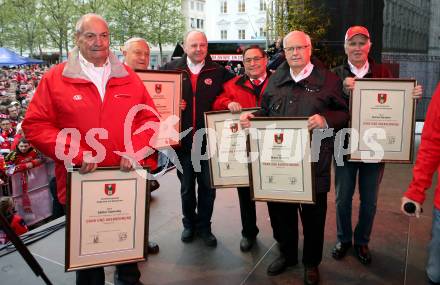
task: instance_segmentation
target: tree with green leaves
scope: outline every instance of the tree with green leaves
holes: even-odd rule
[[[135,36],[142,37],[146,37],[147,33],[148,20],[147,19],[146,7],[150,1],[148,0],[111,0],[107,2],[107,8],[105,17],[109,24],[112,37],[112,42],[121,45],[130,38]]]
[[[72,18],[74,19],[78,18],[79,15],[75,13],[75,9],[74,4],[72,0],[40,0],[41,7],[42,11],[41,16],[41,20],[43,24],[45,30],[53,44],[59,49],[60,58],[59,59],[60,63],[62,61],[63,49],[68,55],[69,49],[69,39],[72,39],[72,35],[74,23],[72,23]]]
[[[313,41],[318,41],[324,37],[330,24],[330,20],[329,16],[326,12],[324,6],[316,4],[319,1],[305,0],[271,0],[269,7],[267,17],[268,23],[268,30],[270,30],[274,40],[278,36],[284,36],[289,32],[293,30],[301,30],[309,34]]]
[[[184,31],[184,19],[181,10],[182,0],[150,0],[146,10],[148,15],[147,36],[148,41],[155,45],[159,45],[160,55],[160,59],[159,64],[162,64],[162,48],[164,44],[175,44],[182,40],[182,36]]]

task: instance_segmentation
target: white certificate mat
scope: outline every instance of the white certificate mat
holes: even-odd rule
[[[205,112],[205,125],[207,129],[207,141],[209,158],[210,174],[211,187],[216,188],[244,187],[249,186],[249,175],[246,143],[247,137],[245,130],[243,130],[240,124],[240,116],[243,114],[253,113],[260,108],[244,108],[241,113],[232,113],[229,111],[217,111]]]
[[[182,96],[182,73],[175,71],[158,71],[154,70],[142,71],[136,70],[137,74],[142,81],[152,99],[159,114],[160,123],[159,128],[159,132],[154,136],[154,140],[150,143],[155,149],[166,148],[172,146],[178,146],[180,143],[179,133],[180,135],[180,127],[181,109],[180,105]]]
[[[251,128],[249,129],[248,146],[248,152],[251,162],[249,162],[250,183],[254,200],[265,201],[275,201],[299,203],[314,203],[313,171],[310,154],[310,134],[307,128],[308,123],[307,118],[255,118],[251,119]]]
[[[118,169],[99,169],[92,173],[82,175],[77,171],[69,172],[68,183],[68,207],[66,239],[66,271],[145,260],[144,244],[147,239],[145,235],[148,227],[148,203],[146,175],[146,170],[142,169],[135,171],[123,172]]]
[[[411,163],[413,159],[413,151],[414,129],[415,102],[412,96],[412,91],[416,83],[414,79],[381,79],[370,78],[366,79],[356,79],[355,84],[355,88],[351,96],[350,105],[350,111],[351,117],[350,124],[352,133],[350,137],[350,146],[351,154],[348,156],[350,161],[378,162]]]

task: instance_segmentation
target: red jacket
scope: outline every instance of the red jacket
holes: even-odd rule
[[[425,191],[432,185],[432,178],[435,171],[440,169],[440,118],[440,84],[438,84],[430,103],[427,113],[422,133],[421,142],[417,155],[416,162],[413,169],[413,178],[405,195],[408,198],[422,204],[426,198]],[[438,183],[435,190],[434,207],[440,210],[440,186]]]
[[[45,74],[39,85],[26,113],[22,126],[25,136],[35,148],[56,161],[57,193],[61,203],[65,205],[66,173],[63,161],[57,158],[55,149],[57,137],[60,131],[66,128],[73,128],[79,130],[80,140],[66,139],[66,154],[72,145],[79,145],[79,151],[72,161],[76,165],[81,165],[84,151],[92,151],[93,155],[96,155],[95,149],[103,147],[106,152],[105,159],[97,166],[119,166],[121,157],[113,151],[127,151],[124,141],[124,123],[128,113],[132,107],[138,104],[146,104],[154,109],[137,112],[130,131],[133,150],[136,152],[148,145],[154,131],[150,128],[137,134],[133,133],[148,122],[157,126],[159,121],[153,102],[139,77],[129,68],[123,65],[114,55],[110,54],[111,73],[107,84],[103,102],[96,87],[88,78],[81,69],[78,58],[78,51],[76,47],[70,55],[67,62],[57,65]],[[102,146],[92,147],[85,142],[85,135],[93,128],[101,128],[107,131],[108,137],[93,136]],[[136,158],[139,162],[144,154],[140,154]],[[155,162],[151,161],[150,166],[155,169]]]
[[[228,104],[232,102],[238,102],[244,108],[254,108],[260,106],[261,98],[267,84],[269,76],[269,72],[268,75],[266,79],[262,84],[262,86],[260,94],[255,94],[253,87],[246,75],[238,76],[226,82],[223,86],[223,91],[216,99],[213,105],[213,110],[228,110]]]
[[[14,173],[21,172],[38,166],[42,164],[43,163],[42,159],[38,157],[38,153],[32,148],[26,153],[22,153],[18,151],[17,150],[13,151],[6,156],[6,161],[9,165],[13,165],[15,166],[14,171]],[[32,163],[32,166],[28,167],[28,163]]]

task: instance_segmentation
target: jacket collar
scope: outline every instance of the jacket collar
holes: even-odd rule
[[[306,78],[296,83],[293,79],[290,74],[290,67],[286,61],[280,65],[275,73],[272,77],[274,77],[274,84],[277,86],[281,86],[285,84],[291,83],[296,84],[310,90],[317,90],[321,89],[324,83],[325,79],[325,74],[324,70],[315,65],[311,74]]]
[[[176,66],[177,69],[182,70],[188,71],[189,69],[187,63],[187,54],[185,54],[179,59],[177,59]],[[210,69],[215,67],[215,63],[212,60],[210,55],[208,54],[205,59],[205,63],[203,67],[200,72],[202,72],[207,69]]]
[[[368,58],[369,67],[368,71],[364,77],[364,78],[367,77],[372,74],[372,71],[375,66],[375,63],[373,59],[369,57]],[[354,75],[351,71],[348,61],[348,60],[347,56],[344,60],[344,64],[343,65],[345,70],[350,74]]]
[[[62,74],[64,77],[74,79],[80,79],[90,81],[90,80],[81,68],[79,60],[79,50],[76,46],[69,54],[67,62],[64,67]],[[111,51],[109,54],[109,60],[111,67],[111,71],[109,79],[113,77],[120,78],[127,77],[129,74],[123,65]]]

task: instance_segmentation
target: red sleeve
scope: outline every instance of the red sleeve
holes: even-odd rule
[[[143,91],[143,104],[147,105],[149,108],[148,110],[144,109],[136,114],[133,122],[132,129],[132,136],[133,148],[135,152],[137,152],[146,146],[151,146],[150,140],[154,135],[156,130],[159,130],[159,119],[157,115],[158,113],[155,107],[154,103],[140,79],[136,76],[142,86]],[[147,163],[150,167],[155,168],[157,156],[152,156],[147,158]],[[136,157],[137,161],[141,162],[145,155],[143,152]],[[142,131],[136,134],[136,131],[144,125],[149,126],[149,127]]]
[[[28,232],[28,229],[24,221],[19,215],[15,214],[11,222],[11,227],[18,236]]]
[[[22,126],[25,136],[32,144],[36,148],[46,155],[56,161],[59,161],[55,154],[56,139],[60,130],[56,125],[56,108],[53,103],[51,89],[51,82],[55,80],[63,80],[60,78],[55,78],[54,73],[54,69],[63,68],[63,65],[56,67],[50,71],[43,77],[27,110]],[[83,151],[86,149],[80,145],[78,155],[73,159],[73,163],[80,166],[82,162]],[[67,140],[65,144],[65,149],[69,149],[72,142],[71,140]]]
[[[227,110],[228,108],[228,104],[232,102],[233,102],[234,96],[233,97],[235,86],[234,88],[236,80],[230,80],[223,84],[223,90],[221,94],[217,97],[213,104],[212,110],[216,111],[221,110]]]
[[[432,178],[434,173],[440,165],[440,85],[439,83],[429,105],[422,133],[421,142],[417,155],[416,162],[413,169],[413,178],[405,195],[410,199],[420,203],[423,203],[425,199],[425,191],[432,185]]]

